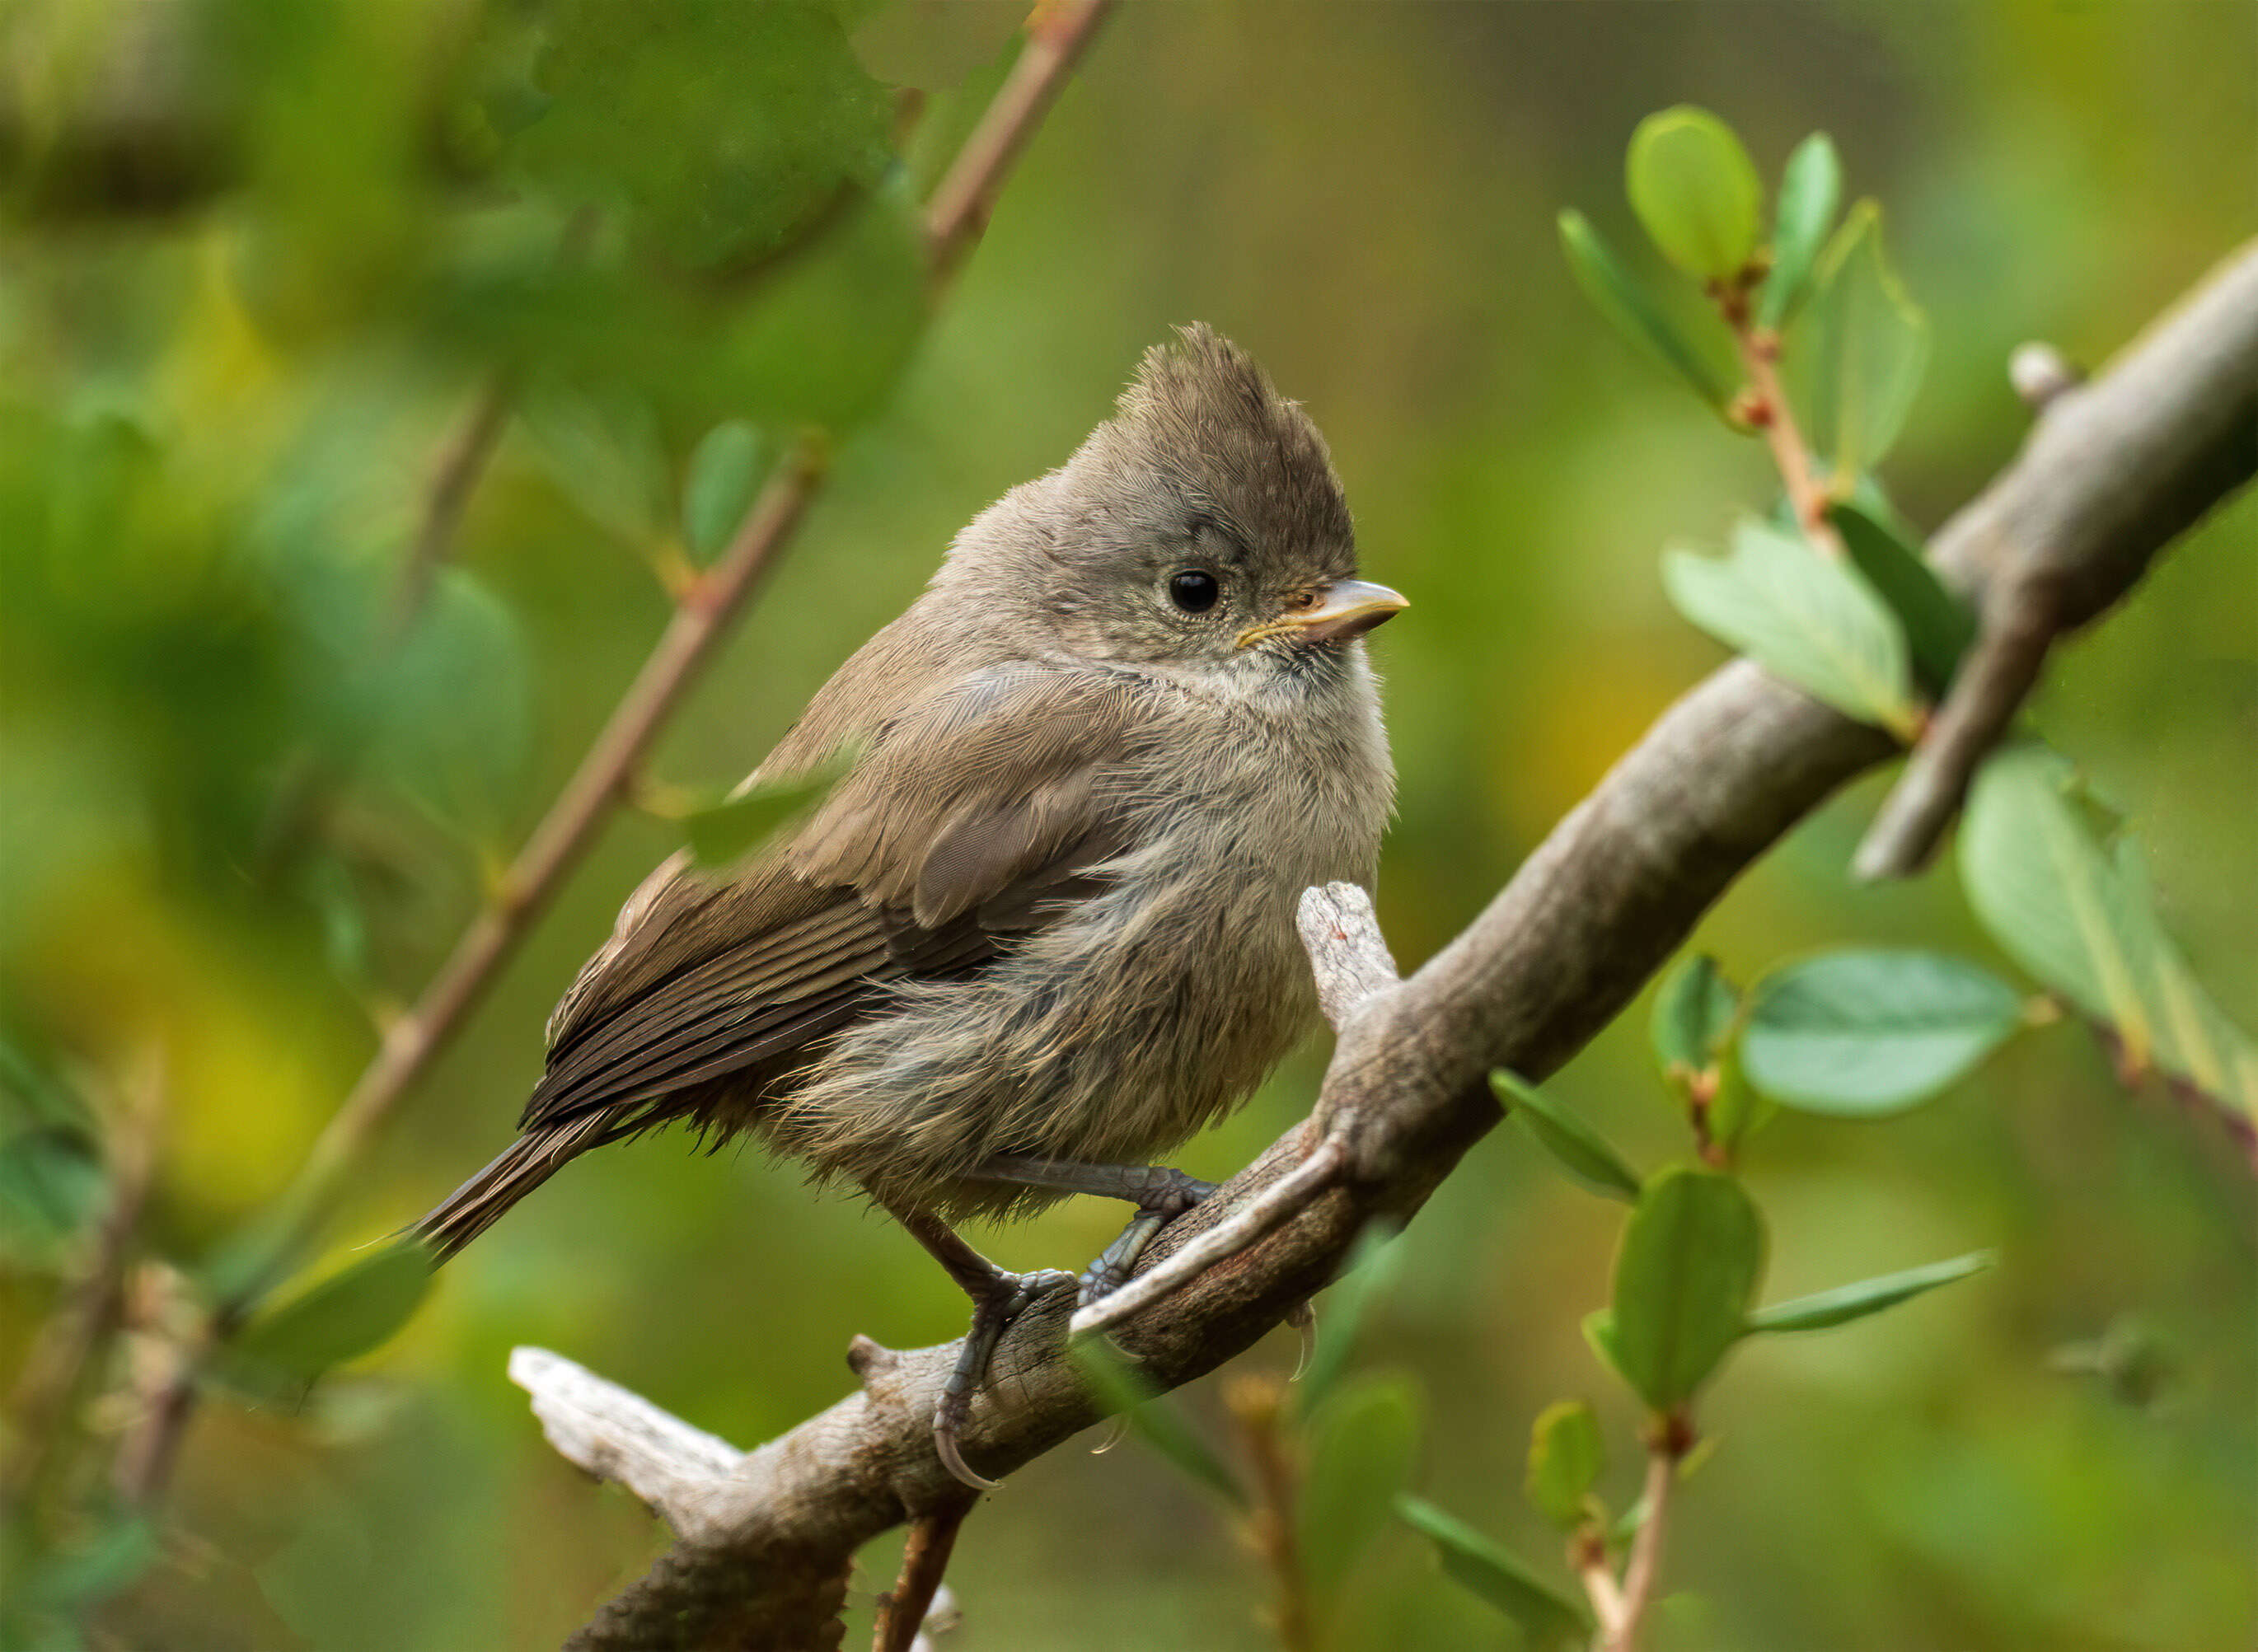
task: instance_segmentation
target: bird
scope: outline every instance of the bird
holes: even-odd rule
[[[1061,467],[1011,490],[957,535],[924,592],[837,670],[747,783],[846,768],[800,821],[732,867],[702,869],[678,853],[636,890],[547,1023],[545,1065],[510,1146],[413,1230],[444,1261],[578,1154],[674,1124],[709,1144],[748,1135],[822,1183],[857,1189],[930,1251],[973,1301],[972,1328],[934,1410],[933,1443],[949,1474],[981,1488],[958,1436],[998,1337],[1033,1301],[1070,1282],[1090,1301],[1125,1280],[1151,1234],[1213,1188],[1155,1160],[1243,1102],[1318,1017],[1294,919],[1303,889],[1339,880],[1372,887],[1395,781],[1364,635],[1409,606],[1395,590],[1360,578],[1351,514],[1323,436],[1245,351],[1201,323],[1147,351],[1112,411]],[[955,1233],[962,1220],[1022,1216],[1075,1193],[1115,1197],[1136,1206],[1125,1234],[1082,1273],[1006,1272]]]

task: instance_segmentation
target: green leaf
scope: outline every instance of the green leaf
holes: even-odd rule
[[[1103,1336],[1087,1336],[1073,1341],[1069,1349],[1079,1370],[1104,1411],[1121,1415],[1132,1431],[1181,1471],[1242,1510],[1251,1507],[1248,1496],[1229,1468],[1198,1434],[1167,1395],[1161,1394]]]
[[[1919,722],[1906,639],[1894,616],[1863,580],[1837,560],[1823,557],[1802,540],[1746,518],[1736,528],[1731,555],[1722,561],[1678,549],[1666,553],[1662,565],[1665,589],[1679,612],[1698,627],[1848,717],[1885,727],[1909,742]]]
[[[1755,984],[1742,1050],[1749,1080],[1763,1093],[1804,1110],[1848,1117],[1876,1117],[1901,1110],[1935,1095],[1966,1074],[2024,1024],[2024,1002],[2017,990],[1987,972],[1956,959],[1917,951],[1863,950],[1836,953],[1772,971]]]
[[[1748,262],[1757,243],[1762,188],[1756,168],[1737,135],[1716,116],[1696,107],[1680,105],[1648,116],[1633,132],[1626,160],[1626,188],[1631,205],[1650,236],[1672,265],[1700,278],[1723,280],[1736,276]]]
[[[1558,216],[1559,231],[1564,255],[1577,282],[1601,314],[1623,337],[1679,377],[1713,409],[1722,414],[1734,398],[1735,382],[1729,373],[1685,335],[1637,278],[1631,274],[1580,212],[1566,209]]]
[[[1588,1312],[1580,1322],[1580,1328],[1587,1345],[1606,1367],[1622,1376],[1625,1372],[1617,1348],[1614,1314],[1611,1309],[1603,1308]]]
[[[1673,1166],[1651,1179],[1624,1230],[1615,1266],[1609,1345],[1617,1366],[1637,1392],[1658,1412],[1683,1402],[1708,1377],[1743,1330],[1746,1314],[1764,1265],[1765,1238],[1761,1216],[1736,1181],[1704,1170]]]
[[[1713,1064],[1722,1040],[1730,1030],[1738,1007],[1738,991],[1725,979],[1714,959],[1706,954],[1688,954],[1665,975],[1657,991],[1651,1022],[1651,1042],[1661,1071],[1666,1076],[1679,1068],[1691,1074],[1704,1072]]]
[[[1710,1138],[1729,1152],[1778,1114],[1779,1104],[1756,1088],[1747,1079],[1743,1046],[1736,1042],[1727,1046],[1717,1058],[1715,1089],[1708,1105],[1707,1124]]]
[[[1395,1505],[1401,1518],[1432,1542],[1445,1575],[1505,1615],[1521,1629],[1530,1652],[1559,1652],[1580,1644],[1590,1633],[1590,1621],[1582,1606],[1552,1587],[1526,1564],[1486,1536],[1432,1504],[1416,1497],[1403,1496]]]
[[[1856,205],[1820,260],[1817,288],[1790,360],[1806,364],[1807,435],[1815,450],[1827,457],[1836,487],[1843,490],[1885,456],[1901,431],[1925,371],[1930,347],[1928,323],[1886,262],[1883,249],[1880,207],[1870,200]]]
[[[394,1243],[377,1250],[252,1322],[229,1349],[223,1363],[229,1372],[268,1383],[309,1384],[333,1367],[368,1353],[389,1339],[408,1322],[431,1286],[433,1264],[430,1252],[417,1243]]]
[[[11,1126],[63,1126],[85,1136],[95,1129],[95,1114],[75,1088],[45,1060],[26,1049],[15,1039],[0,1032],[0,1122]]]
[[[758,428],[741,419],[718,423],[701,441],[690,459],[684,488],[682,530],[685,544],[692,560],[703,565],[714,560],[734,535],[750,507],[775,457],[772,445]]]
[[[810,422],[836,432],[853,427],[882,408],[922,333],[927,313],[927,269],[917,202],[908,195],[905,180],[890,178],[763,284],[755,301],[704,309],[719,323],[690,374],[695,406],[721,416],[747,416],[778,429]]]
[[[1334,1390],[1346,1369],[1372,1305],[1386,1297],[1401,1268],[1403,1252],[1395,1241],[1401,1230],[1384,1221],[1374,1221],[1364,1230],[1346,1267],[1327,1294],[1309,1365],[1294,1387],[1296,1408],[1304,1418],[1314,1414]]]
[[[98,1216],[106,1200],[107,1177],[96,1145],[80,1131],[64,1125],[40,1125],[11,1132],[0,1145],[0,1258],[45,1270],[61,1266],[75,1238]]]
[[[515,614],[469,570],[451,564],[439,571],[416,622],[373,673],[380,714],[368,753],[369,767],[437,820],[476,840],[499,840],[523,778],[532,724],[530,672],[524,639]]]
[[[1492,1090],[1527,1131],[1578,1181],[1596,1193],[1635,1202],[1640,1194],[1640,1180],[1612,1146],[1584,1121],[1556,1105],[1534,1086],[1501,1068],[1491,1074]]]
[[[1523,1488],[1530,1503],[1564,1530],[1573,1530],[1586,1518],[1590,1492],[1605,1465],[1604,1445],[1597,1420],[1590,1407],[1582,1401],[1562,1400],[1542,1411],[1534,1422]]]
[[[551,482],[586,515],[630,549],[645,552],[665,539],[670,515],[671,477],[655,414],[648,399],[628,390],[602,395],[550,382],[522,398],[518,418]]]
[[[1759,1308],[1748,1316],[1750,1331],[1789,1332],[1828,1329],[1875,1314],[1937,1287],[1970,1276],[1995,1265],[1997,1254],[1985,1251],[1851,1284]]]
[[[808,812],[831,791],[852,767],[854,755],[844,755],[803,774],[756,783],[721,799],[695,805],[679,814],[694,861],[703,867],[721,867],[735,861],[770,839],[782,827]]]
[[[111,1520],[84,1540],[45,1554],[20,1581],[24,1605],[49,1608],[82,1608],[108,1599],[127,1587],[161,1556],[163,1549],[156,1522],[144,1515],[126,1515]]]
[[[1809,135],[1792,153],[1784,170],[1772,244],[1772,266],[1762,289],[1757,313],[1758,324],[1777,333],[1793,317],[1808,291],[1813,269],[1840,202],[1842,167],[1832,140],[1824,132]]]
[[[2114,1033],[2128,1071],[2162,1070],[2258,1122],[2258,1051],[2197,982],[2155,915],[2145,867],[2130,839],[2105,848],[2090,822],[2077,775],[2066,761],[2034,741],[2003,747],[1983,763],[1973,782],[1957,844],[1962,876],[1970,904],[1994,939],[2020,964]]]
[[[1928,694],[1940,697],[1953,677],[1960,660],[1977,635],[1978,623],[1973,609],[1943,585],[1932,565],[1915,546],[1905,542],[1880,517],[1850,501],[1833,505],[1828,514],[1853,564],[1896,615],[1907,636],[1915,677]]]
[[[1307,1436],[1307,1464],[1297,1513],[1300,1551],[1307,1578],[1322,1602],[1336,1595],[1355,1562],[1389,1521],[1392,1507],[1412,1470],[1421,1429],[1419,1394],[1408,1377],[1367,1377],[1339,1390],[1310,1416]]]
[[[850,186],[875,184],[886,165],[891,97],[858,64],[832,8],[806,0],[770,0],[751,7],[728,0],[561,0],[547,11],[547,44],[534,80],[550,105],[515,141],[515,160],[529,180],[550,198],[615,209],[633,245],[666,264],[697,270],[741,266],[801,237]]]

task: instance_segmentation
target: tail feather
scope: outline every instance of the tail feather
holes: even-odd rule
[[[521,1137],[409,1230],[432,1250],[435,1263],[446,1261],[488,1228],[516,1203],[601,1134],[602,1119],[599,1116],[578,1121],[564,1128],[542,1130]]]

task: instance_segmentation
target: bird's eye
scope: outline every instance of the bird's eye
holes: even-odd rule
[[[1220,597],[1220,588],[1216,577],[1204,571],[1187,568],[1172,575],[1167,585],[1170,599],[1180,609],[1189,613],[1204,613],[1214,606]]]

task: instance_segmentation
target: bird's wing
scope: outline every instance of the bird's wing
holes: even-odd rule
[[[1104,669],[1019,663],[969,673],[880,727],[861,761],[790,841],[724,879],[670,863],[629,904],[614,939],[586,968],[553,1019],[548,1069],[528,1104],[522,1127],[557,1125],[604,1108],[620,1110],[622,1132],[670,1117],[666,1097],[718,1077],[788,1068],[808,1046],[850,1021],[886,980],[962,974],[1103,886],[1103,863],[1130,846],[1131,818],[1120,776],[1159,688],[1146,677]]]

